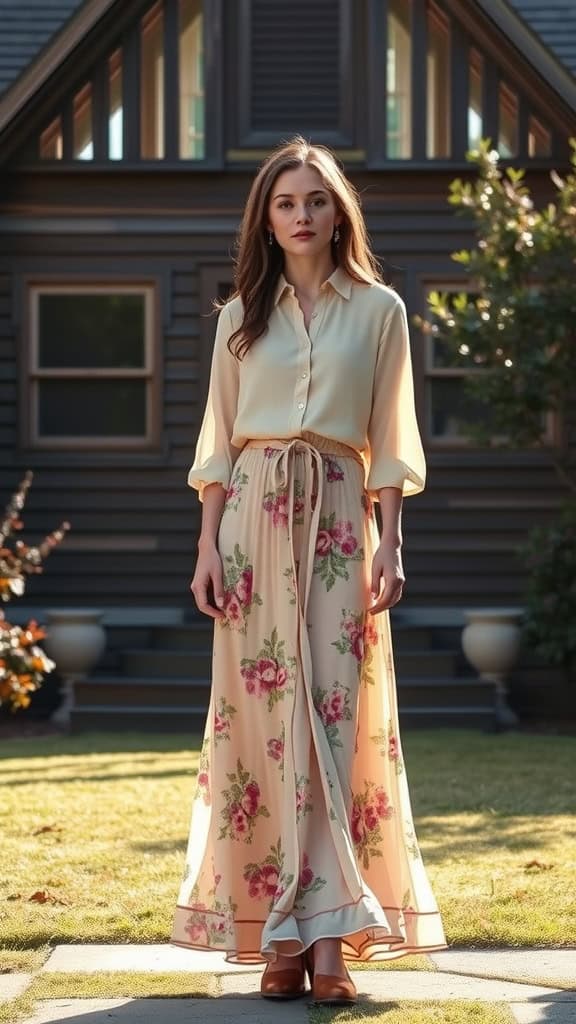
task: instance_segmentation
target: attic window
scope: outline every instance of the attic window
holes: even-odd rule
[[[95,64],[90,78],[78,91],[67,97],[39,137],[39,155],[42,160],[126,161],[205,160],[205,135],[204,0],[155,0],[144,12],[106,57]]]
[[[551,134],[535,116],[531,116],[529,120],[528,145],[528,152],[530,157],[546,157],[550,156],[552,151]]]
[[[63,151],[62,118],[57,116],[40,135],[39,150],[40,159],[62,159]]]

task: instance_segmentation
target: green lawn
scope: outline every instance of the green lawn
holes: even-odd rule
[[[62,942],[167,942],[182,871],[198,761],[199,737],[160,735],[92,733],[77,737],[53,737],[3,741],[0,751],[2,874],[0,881],[0,970],[24,970],[42,958],[47,947]],[[576,737],[533,734],[484,735],[470,730],[404,731],[403,747],[419,844],[443,917],[449,945],[474,946],[576,945],[576,839],[574,769],[576,761]],[[397,969],[401,961],[390,961],[387,966]]]

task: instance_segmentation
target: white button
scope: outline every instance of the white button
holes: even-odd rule
[[[298,406],[299,409],[303,409],[304,407],[304,403],[302,402],[300,402]]]
[[[315,319],[316,318],[318,314],[315,311],[312,315],[312,319]]]
[[[303,373],[302,376],[303,380],[304,379],[307,377],[307,373]]]

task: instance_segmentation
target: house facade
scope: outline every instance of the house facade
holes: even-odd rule
[[[537,199],[553,195],[549,172],[568,168],[568,138],[576,132],[576,14],[573,4],[496,0],[286,0],[63,0],[49,4],[0,0],[0,476],[5,502],[28,468],[35,476],[23,518],[28,542],[68,519],[72,530],[14,608],[14,621],[46,607],[77,605],[104,608],[115,621],[178,621],[194,609],[190,589],[202,508],[186,483],[206,396],[215,323],[210,313],[214,296],[226,296],[232,281],[231,253],[242,209],[255,169],[274,144],[296,132],[334,148],[360,192],[373,247],[411,314],[425,313],[427,292],[464,283],[449,254],[472,243],[471,229],[446,203],[451,179],[472,173],[464,154],[482,135],[491,137],[504,162],[527,167],[527,181]],[[550,516],[562,492],[550,464],[550,450],[570,423],[551,422],[544,450],[507,452],[476,448],[462,434],[463,372],[447,365],[438,346],[412,328],[412,350],[418,413],[429,469],[427,489],[404,511],[406,588],[402,607],[432,618],[471,605],[519,603],[525,576],[513,550],[529,526]]]

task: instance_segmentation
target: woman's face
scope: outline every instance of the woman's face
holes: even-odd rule
[[[341,223],[342,217],[337,210],[332,193],[325,187],[319,172],[306,164],[298,168],[284,171],[277,178],[271,190],[268,208],[268,230],[272,230],[278,243],[288,254],[295,256],[316,256],[330,244],[335,226]],[[308,236],[297,237],[303,232],[308,232]]]

